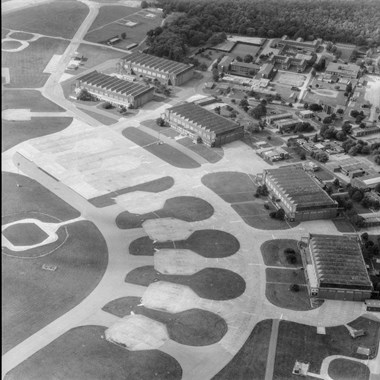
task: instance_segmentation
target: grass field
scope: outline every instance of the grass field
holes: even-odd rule
[[[237,172],[219,172],[217,173],[210,173],[202,177],[202,183],[213,191],[228,203],[251,201],[255,199],[254,195],[256,188],[251,178],[248,174]]]
[[[272,326],[272,320],[266,319],[257,324],[242,347],[228,364],[217,374],[211,380],[248,380],[263,380],[265,376],[270,337]]]
[[[222,148],[210,148],[203,144],[194,144],[191,138],[186,137],[176,141],[180,144],[186,147],[196,153],[200,156],[205,159],[210,163],[216,163],[220,161],[223,157],[224,156],[224,152]]]
[[[80,213],[68,204],[34,180],[28,177],[16,174],[6,172],[2,172],[2,215],[5,216],[25,213],[32,211],[50,215],[64,221],[76,218],[80,216]],[[17,183],[21,184],[21,187],[16,187]]]
[[[67,1],[63,2],[53,2],[24,9],[7,14],[3,19],[3,27],[27,32],[38,33],[43,35],[68,38],[72,38],[79,27],[89,12],[89,8],[81,2],[73,1]]]
[[[60,40],[49,38],[41,38],[31,43],[28,47],[19,52],[2,52],[2,67],[8,67],[10,71],[10,83],[6,85],[6,87],[33,88],[43,87],[50,74],[43,73],[43,71],[54,54],[62,54],[68,45],[67,41]]]
[[[78,107],[81,111],[87,114],[96,120],[105,125],[108,125],[106,126],[112,125],[118,122],[118,120],[112,118],[96,112],[90,111],[90,110],[79,107]]]
[[[11,32],[13,33],[9,36],[12,38],[20,40],[29,40],[34,37],[34,34],[27,33],[21,32]]]
[[[120,229],[137,228],[141,227],[142,223],[147,219],[168,218],[170,217],[175,218],[189,222],[193,222],[208,219],[213,215],[214,211],[213,207],[207,202],[200,198],[184,196],[180,197],[177,197],[166,200],[163,208],[159,210],[149,213],[140,215],[138,214],[133,214],[126,211],[118,215],[116,219],[116,224]]]
[[[245,55],[249,54],[253,56],[255,58],[256,55],[260,49],[260,46],[256,46],[248,44],[242,43],[237,43],[230,53],[230,55],[234,57],[239,56],[243,59]]]
[[[349,324],[356,328],[363,328],[367,331],[367,335],[353,340],[344,326],[338,326],[326,328],[326,335],[318,335],[316,327],[285,321],[280,321],[273,379],[277,380],[290,379],[296,380],[300,377],[291,373],[296,360],[310,363],[309,371],[315,373],[319,373],[321,364],[324,358],[331,355],[340,355],[365,359],[363,356],[359,357],[356,351],[359,346],[370,347],[377,346],[379,341],[379,332],[380,322],[376,322],[360,316],[358,319]]]
[[[306,311],[311,310],[316,307],[311,307],[308,293],[306,285],[299,285],[300,288],[298,292],[291,292],[289,289],[289,285],[286,285],[278,283],[266,283],[266,298],[274,305],[282,308],[287,309],[298,311]]]
[[[132,192],[141,191],[155,193],[161,192],[170,189],[174,184],[174,180],[171,176],[167,176],[151,181],[147,182],[131,187],[124,188],[95,198],[89,199],[90,203],[97,207],[106,207],[116,203],[114,199],[115,197]]]
[[[156,124],[156,120],[146,120],[141,122],[142,125],[147,127],[151,129],[156,132],[158,137],[159,132],[162,135],[172,138],[179,136],[179,133],[173,129],[169,126],[165,126],[161,127]]]
[[[19,48],[22,44],[18,41],[2,41],[1,45],[2,49],[14,49]]]
[[[198,230],[193,232],[187,240],[160,242],[155,243],[147,236],[136,239],[129,245],[129,253],[132,255],[142,255],[153,256],[155,249],[175,248],[180,249],[189,249],[202,256],[208,258],[221,258],[230,256],[236,253],[240,248],[240,243],[234,236],[226,232],[217,230]]]
[[[217,268],[206,268],[192,275],[165,275],[155,270],[153,266],[143,266],[135,269],[128,273],[124,281],[130,283],[144,286],[148,286],[156,281],[165,281],[188,286],[200,297],[219,301],[233,299],[244,293],[246,287],[244,279],[239,275],[229,270]]]
[[[260,248],[263,258],[265,265],[269,266],[288,267],[292,268],[301,266],[302,262],[297,245],[297,240],[287,239],[276,239],[272,240],[269,240],[263,243]],[[288,262],[284,253],[285,248],[292,248],[296,253],[296,257],[297,261],[293,264]]]
[[[33,112],[61,112],[65,111],[63,108],[51,101],[42,96],[42,95],[39,91],[31,90],[4,90],[2,93],[2,110],[9,109],[20,108],[25,109],[29,109]]]
[[[107,246],[100,232],[92,223],[82,221],[67,226],[69,236],[66,242],[57,250],[45,257],[31,260],[25,260],[2,255],[2,304],[3,316],[2,320],[3,336],[3,353],[7,351],[56,319],[82,301],[94,289],[101,279],[105,271],[108,261]],[[55,272],[41,270],[43,264],[58,266]]]
[[[216,343],[222,339],[228,329],[227,325],[223,318],[211,312],[199,309],[192,309],[174,314],[158,310],[149,309],[143,306],[139,306],[140,302],[140,297],[124,297],[111,301],[101,309],[121,318],[131,313],[143,315],[166,325],[170,338],[178,343],[191,346],[203,346]]]
[[[344,359],[336,359],[331,361],[329,366],[328,371],[329,376],[335,380],[369,380],[370,376],[370,372],[368,367],[364,364],[355,361]]]
[[[199,168],[201,165],[191,158],[186,155],[180,151],[166,144],[157,145],[158,140],[154,137],[133,127],[128,127],[122,131],[123,136],[127,138],[136,144],[142,147],[149,152],[153,154],[162,160],[168,163],[173,166],[180,168],[189,169]]]
[[[31,139],[62,131],[70,125],[73,119],[70,117],[34,117],[29,121],[10,121],[2,120],[2,152],[3,152],[20,143]]]
[[[40,243],[46,239],[49,236],[34,223],[18,223],[20,224],[11,225],[1,232],[14,246],[21,246],[34,245]]]
[[[9,32],[9,30],[7,29],[2,28],[1,33],[2,39],[6,37]]]
[[[144,39],[148,31],[160,25],[162,18],[158,15],[153,18],[148,18],[144,17],[144,13],[141,9],[122,6],[103,6],[100,10],[98,15],[85,37],[85,40],[92,42],[103,42],[124,32],[126,33],[126,39],[115,45],[120,48],[124,48],[132,43],[139,43]],[[136,26],[129,27],[124,24],[127,20],[138,23]]]
[[[106,328],[102,326],[82,326],[70,330],[30,357],[11,371],[5,376],[5,380],[15,380],[26,379],[30,380],[53,379],[81,379],[102,380],[107,379],[120,380],[129,379],[150,380],[154,379],[161,380],[179,380],[182,376],[182,369],[178,362],[172,357],[165,353],[158,350],[134,351],[129,351],[105,340],[104,337]]]
[[[80,66],[76,72],[79,73],[82,71],[87,70],[104,62],[111,59],[115,59],[120,58],[125,56],[125,53],[115,50],[105,46],[95,46],[87,44],[80,44],[77,50],[80,56],[84,55],[83,56],[88,59],[85,61],[83,66]]]

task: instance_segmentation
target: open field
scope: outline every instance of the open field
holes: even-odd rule
[[[295,86],[298,87],[302,86],[307,76],[300,74],[285,72],[278,72],[274,78],[273,81],[275,83],[291,86]]]
[[[298,249],[296,240],[288,239],[275,239],[273,240],[269,240],[263,243],[260,248],[263,258],[265,265],[269,266],[288,267],[292,268],[301,266],[302,264],[301,258]],[[284,250],[288,248],[292,249],[296,252],[295,256],[297,261],[294,264],[290,263],[286,260],[286,256]]]
[[[2,172],[2,215],[4,216],[15,215],[32,211],[53,216],[64,221],[76,218],[80,216],[80,213],[64,201],[32,179],[21,175],[6,172]],[[21,187],[16,187],[17,183],[21,184]]]
[[[34,223],[18,223],[20,224],[11,225],[1,232],[14,246],[20,246],[33,245],[38,244],[45,240],[49,236]]]
[[[232,235],[226,232],[217,230],[198,230],[193,232],[188,239],[180,241],[171,241],[154,243],[148,236],[142,237],[135,240],[129,245],[129,253],[132,255],[142,255],[153,256],[156,249],[174,248],[181,249],[188,249],[206,258],[221,258],[230,256],[236,253],[240,248],[239,241]]]
[[[370,372],[368,367],[364,364],[355,361],[344,359],[336,359],[331,362],[329,366],[328,371],[329,376],[335,380],[369,380],[370,376]]]
[[[1,46],[2,49],[16,49],[22,46],[22,44],[18,41],[9,40],[5,41],[2,41]]]
[[[132,127],[128,127],[122,131],[123,136],[138,145],[142,147],[149,152],[153,154],[162,160],[168,163],[173,166],[180,168],[189,169],[197,168],[201,166],[197,162],[180,151],[166,144],[157,144],[158,140],[150,135],[136,128]]]
[[[114,199],[118,196],[132,192],[141,191],[155,193],[161,192],[170,189],[174,184],[174,178],[167,176],[155,180],[139,184],[135,186],[129,187],[100,196],[95,198],[89,199],[90,203],[97,207],[105,207],[116,203]]]
[[[3,353],[7,351],[53,321],[85,299],[100,281],[105,271],[108,261],[107,246],[98,229],[92,223],[83,221],[67,225],[68,238],[62,246],[48,256],[31,260],[25,260],[2,255],[2,269]],[[53,265],[57,266],[57,270],[53,272],[41,269],[43,264]]]
[[[280,322],[274,372],[274,380],[292,379],[297,380],[298,376],[291,373],[296,360],[310,363],[310,372],[319,373],[321,364],[324,358],[331,355],[339,355],[355,357],[366,359],[365,357],[356,355],[356,351],[359,346],[369,347],[373,347],[379,343],[379,331],[380,323],[366,318],[361,317],[349,324],[355,328],[363,328],[367,331],[367,335],[353,340],[349,334],[347,328],[343,326],[338,326],[326,328],[326,335],[318,335],[316,327],[285,321]],[[288,347],[292,347],[291,351]]]
[[[164,311],[150,309],[139,305],[141,301],[139,297],[125,297],[111,301],[101,309],[121,318],[133,312],[135,314],[141,314],[149,318],[159,322],[165,324],[171,339],[181,344],[193,346],[203,346],[216,343],[221,340],[227,331],[228,327],[223,318],[211,312],[200,309],[192,309],[177,313],[172,314]]]
[[[355,49],[356,48],[355,45],[343,44],[341,44],[337,43],[336,45],[337,47],[342,53],[340,57],[341,60],[349,62],[353,52]]]
[[[70,330],[30,357],[11,371],[5,376],[5,380],[18,380],[22,379],[35,380],[58,378],[63,379],[81,379],[102,380],[106,379],[121,380],[128,378],[147,380],[155,379],[166,380],[179,380],[182,376],[182,370],[178,362],[169,355],[158,350],[134,351],[129,351],[104,339],[106,327],[100,326],[82,326]]]
[[[255,380],[263,380],[265,377],[266,365],[272,326],[272,320],[266,319],[257,324],[242,347],[228,364],[217,374],[211,380],[244,380],[248,379]]]
[[[257,54],[261,47],[243,43],[237,43],[229,55],[235,57],[239,56],[243,59],[245,55],[249,54],[253,56],[255,59],[256,54]]]
[[[51,101],[43,97],[39,91],[31,90],[4,90],[2,94],[2,110],[16,108],[29,109],[33,112],[61,112],[65,111],[63,108]]]
[[[353,225],[348,220],[344,219],[333,219],[332,221],[339,232],[345,233],[349,233],[354,232],[356,231]]]
[[[19,52],[2,52],[2,67],[8,67],[10,71],[10,83],[5,87],[15,87],[26,88],[41,87],[44,85],[50,74],[43,73],[43,71],[54,54],[62,54],[68,45],[68,42],[60,40],[44,37],[30,43],[28,47]]]
[[[141,215],[129,213],[128,211],[123,212],[117,216],[116,221],[117,226],[121,229],[136,228],[140,227],[144,221],[148,219],[167,218],[171,217],[189,222],[193,222],[208,219],[213,215],[214,211],[213,207],[207,202],[200,198],[184,196],[167,199],[164,206],[162,209],[149,213]]]
[[[239,275],[234,272],[225,269],[215,268],[206,268],[192,275],[165,275],[155,270],[153,266],[143,266],[135,269],[128,273],[124,281],[130,283],[144,286],[148,286],[156,281],[164,281],[189,286],[199,297],[214,300],[228,300],[238,297],[244,293],[246,285],[244,279]]]
[[[113,37],[120,36],[124,31],[127,37],[116,45],[118,48],[124,48],[132,43],[139,43],[145,38],[147,31],[148,31],[160,25],[162,18],[157,14],[152,18],[146,17],[147,11],[136,8],[131,8],[123,6],[103,6],[100,10],[99,14],[90,28],[89,31],[85,37],[85,40],[92,42],[104,42]],[[131,27],[125,25],[129,20],[137,24],[135,26]]]
[[[254,200],[254,194],[256,190],[256,187],[253,182],[251,177],[247,174],[238,172],[218,172],[207,174],[202,177],[202,183],[213,191],[224,200],[229,203],[249,201]]]
[[[66,1],[64,2],[53,2],[24,9],[7,14],[3,19],[3,27],[27,32],[31,32],[49,36],[72,38],[79,27],[89,12],[89,8],[81,2],[75,1]]]
[[[289,290],[290,284],[283,284],[273,282],[275,283],[266,283],[266,299],[274,305],[282,308],[287,309],[298,311],[305,311],[312,310],[306,285],[299,285],[299,292],[293,292]]]
[[[80,44],[77,50],[79,56],[83,55],[86,59],[83,65],[79,66],[78,70],[75,72],[76,74],[105,62],[106,61],[112,59],[117,59],[125,56],[125,53],[112,49],[106,46],[97,46],[86,44]]]
[[[12,32],[10,36],[11,38],[19,40],[23,40],[27,41],[33,38],[34,36],[34,34],[21,32]]]
[[[20,143],[38,137],[59,132],[68,127],[71,123],[73,119],[70,117],[32,117],[30,121],[12,121],[2,120],[2,152],[3,152]]]

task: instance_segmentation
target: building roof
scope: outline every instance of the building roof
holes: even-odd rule
[[[274,67],[275,66],[271,63],[267,62],[262,65],[260,70],[259,73],[259,74],[266,75],[270,75]]]
[[[147,54],[138,52],[135,52],[122,58],[126,62],[130,62],[133,64],[138,65],[145,68],[163,72],[169,74],[174,74],[176,75],[186,71],[192,68],[194,66],[162,58]]]
[[[360,67],[355,64],[346,64],[335,62],[329,62],[329,63],[326,68],[327,73],[328,72],[332,72],[338,74],[345,74],[356,77],[359,73]]]
[[[258,70],[260,69],[260,65],[253,63],[240,62],[236,60],[235,60],[231,62],[231,66],[242,67],[250,69]]]
[[[292,166],[285,166],[277,169],[269,169],[265,170],[267,174],[272,180],[288,199],[292,203],[296,206],[297,211],[318,207],[336,206],[337,204],[317,183],[308,173],[304,171],[302,167]]]
[[[215,133],[218,135],[241,127],[239,125],[226,118],[192,103],[185,103],[169,108],[168,111],[199,125],[207,130]]]
[[[315,234],[310,234],[309,249],[319,283],[327,286],[334,285],[349,287],[354,287],[359,286],[366,287],[370,289],[372,286],[366,267],[362,253],[361,247],[357,237],[333,235]]]
[[[111,92],[116,92],[124,95],[139,96],[145,93],[153,90],[153,87],[146,86],[135,82],[132,82],[118,78],[114,76],[104,74],[96,71],[93,71],[77,79],[89,85],[96,86]]]

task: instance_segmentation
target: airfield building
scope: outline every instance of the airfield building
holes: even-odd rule
[[[123,62],[124,68],[129,74],[156,79],[167,84],[178,86],[182,85],[193,77],[194,73],[193,66],[143,53],[135,52],[127,56],[123,57]]]
[[[358,78],[360,70],[359,66],[355,64],[345,64],[341,63],[329,62],[329,63],[326,68],[325,73],[334,76],[334,75],[338,77],[349,78],[354,79]]]
[[[300,244],[301,254],[307,282],[308,291],[311,299],[326,299],[356,301],[363,301],[370,298],[373,287],[368,274],[364,260],[359,240],[356,236],[342,236],[315,234],[311,234],[307,237],[303,238]]]
[[[225,144],[242,138],[244,134],[244,128],[241,126],[213,112],[207,110],[198,105],[191,103],[185,103],[167,109],[165,117],[173,129],[196,140],[200,137],[203,143],[211,147],[218,147]]]
[[[77,79],[76,85],[78,89],[85,89],[97,98],[101,100],[106,101],[118,106],[138,108],[152,99],[154,95],[154,87],[151,87],[121,79],[117,77],[93,71]]]
[[[302,167],[294,166],[286,166],[276,169],[265,169],[261,177],[262,183],[266,185],[275,204],[280,208],[284,209],[287,219],[291,221],[302,221],[334,218],[337,214],[338,205],[319,185]]]

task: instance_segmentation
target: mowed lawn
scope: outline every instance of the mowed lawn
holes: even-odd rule
[[[169,145],[165,144],[157,144],[158,140],[154,137],[136,128],[132,127],[128,127],[122,131],[123,136],[140,146],[157,157],[173,166],[180,168],[189,169],[199,168],[201,165],[193,159],[175,148]]]
[[[345,359],[336,359],[331,361],[329,365],[328,372],[329,376],[335,380],[368,380],[370,377],[370,371],[368,367],[364,364],[359,362]]]
[[[326,328],[326,335],[317,334],[317,327],[311,326],[280,320],[273,380],[293,379],[295,380],[300,377],[291,373],[296,360],[310,363],[309,371],[315,373],[319,373],[323,359],[332,355],[340,355],[365,359],[367,358],[356,354],[356,350],[360,346],[368,347],[372,348],[373,355],[375,352],[374,347],[379,345],[379,333],[380,323],[366,318],[360,317],[356,320],[348,324],[357,329],[364,328],[367,332],[367,336],[352,339],[346,327],[342,326],[338,326]]]
[[[170,313],[163,311],[150,309],[140,305],[141,301],[140,297],[134,297],[130,296],[113,300],[101,309],[105,311],[122,318],[132,313],[140,314],[164,324],[171,339],[181,344],[193,346],[203,346],[216,343],[222,339],[228,329],[227,324],[223,318],[211,312],[200,309],[192,309],[177,313]]]
[[[148,31],[160,25],[162,20],[160,15],[155,14],[156,17],[148,18],[144,16],[145,11],[138,8],[131,8],[123,6],[102,6],[98,15],[85,37],[85,40],[92,42],[104,42],[113,37],[118,36],[125,31],[127,38],[115,46],[123,48],[132,43],[139,43],[144,39]],[[138,24],[130,28],[124,24],[128,20]]]
[[[288,267],[292,268],[301,266],[302,264],[301,257],[298,248],[297,244],[297,240],[289,239],[276,239],[272,240],[269,240],[263,243],[260,248],[263,258],[265,265],[269,266]],[[295,252],[296,262],[293,264],[287,261],[285,253],[284,254],[285,249],[293,249]]]
[[[213,215],[214,211],[213,207],[206,201],[200,198],[185,196],[177,197],[166,200],[163,208],[146,214],[135,214],[125,211],[119,214],[116,219],[116,224],[120,229],[139,228],[141,227],[143,222],[148,219],[167,218],[174,218],[186,221],[187,222],[193,222],[208,219]]]
[[[213,380],[263,380],[265,375],[269,345],[272,327],[272,320],[266,319],[257,324],[242,347],[228,364],[218,373],[211,379]],[[284,377],[283,380],[288,379],[288,377]]]
[[[45,83],[50,75],[51,74],[43,73],[46,66],[50,61],[54,54],[60,55],[64,52],[68,45],[68,41],[66,41],[43,37],[35,41],[31,42],[29,46],[20,52],[2,52],[2,67],[8,67],[10,72],[10,83],[6,85],[6,87],[21,88],[35,88],[42,87]]]
[[[30,211],[50,215],[60,220],[64,221],[76,218],[80,216],[79,212],[47,189],[34,180],[28,177],[8,172],[2,172],[2,217],[20,214],[24,214]],[[21,187],[17,187],[17,184],[21,184]],[[32,218],[35,217],[33,213]]]
[[[179,363],[171,356],[159,350],[130,351],[115,344],[109,342],[104,338],[106,327],[89,325],[78,327],[70,330],[36,353],[6,374],[5,380],[17,380],[26,379],[31,380],[54,379],[75,379],[102,380],[106,379],[119,380],[131,379],[148,380],[180,380],[182,376],[182,369]]]
[[[62,107],[51,101],[42,96],[41,92],[34,90],[3,90],[2,97],[2,110],[9,109],[29,109],[33,112],[61,112],[65,111]]]
[[[73,119],[70,117],[32,117],[30,121],[10,121],[2,120],[2,141],[1,146],[3,152],[20,143],[35,138],[62,131],[70,125]]]
[[[75,1],[69,1],[61,2],[55,1],[53,2],[24,9],[10,13],[2,19],[3,27],[16,30],[36,33],[44,35],[57,37],[72,38],[89,12],[89,8],[81,2]]]
[[[240,248],[240,243],[234,236],[226,232],[218,230],[208,230],[198,230],[193,232],[188,239],[179,241],[154,242],[147,236],[142,237],[132,241],[129,247],[129,254],[134,255],[153,256],[156,249],[163,249],[167,248],[180,249],[188,249],[206,258],[221,258],[230,256],[236,253]]]
[[[3,354],[71,309],[87,297],[100,281],[105,271],[108,260],[108,255],[106,243],[100,232],[91,222],[82,221],[67,225],[68,238],[62,246],[46,257],[25,260],[2,255],[2,308]],[[41,268],[45,264],[58,266],[56,271],[46,271]]]
[[[128,273],[125,279],[125,282],[144,286],[148,286],[156,281],[164,281],[179,284],[190,287],[199,297],[207,299],[222,301],[236,298],[245,292],[246,285],[244,279],[236,273],[229,270],[218,268],[206,268],[192,275],[164,275],[154,269],[154,266],[143,266],[135,269]]]

